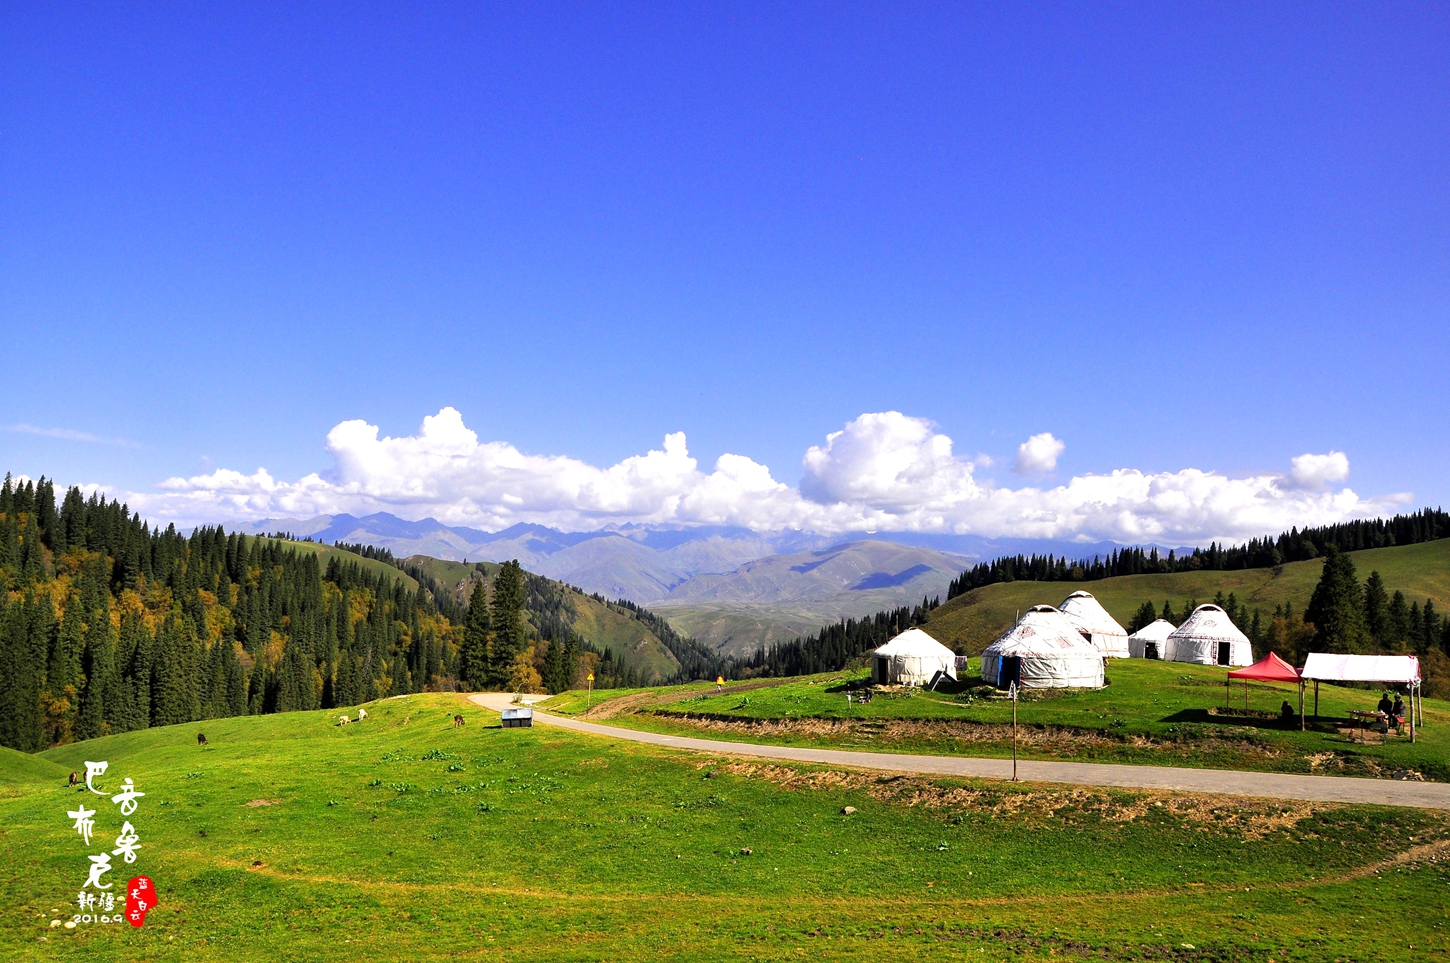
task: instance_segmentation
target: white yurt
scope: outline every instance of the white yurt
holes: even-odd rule
[[[1104,657],[1056,608],[1042,605],[1030,608],[1012,627],[985,650],[982,656],[982,676],[985,682],[1002,688],[1016,674],[1022,688],[1102,687],[1105,682]]]
[[[1172,623],[1164,619],[1157,619],[1152,623],[1140,629],[1128,637],[1129,655],[1134,658],[1160,659],[1166,661],[1173,661],[1173,648],[1168,642],[1169,636],[1176,629]]]
[[[1089,592],[1077,591],[1068,596],[1059,607],[1059,611],[1070,622],[1106,657],[1119,658],[1129,658],[1128,633]]]
[[[929,685],[939,672],[956,681],[956,658],[954,652],[920,629],[912,628],[896,636],[871,654],[872,681],[878,684]]]
[[[1251,665],[1254,660],[1250,641],[1233,623],[1225,611],[1216,604],[1199,605],[1184,622],[1168,636],[1167,644],[1172,648],[1172,661],[1235,667]]]

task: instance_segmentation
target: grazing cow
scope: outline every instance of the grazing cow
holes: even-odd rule
[[[362,721],[368,717],[368,714],[364,708],[359,707],[358,712],[358,721]]]
[[[453,718],[453,727],[460,727],[465,725],[465,718],[460,714],[455,714]]]
[[[344,715],[339,717],[338,722],[338,726],[344,726],[350,723],[351,720],[348,716]]]
[[[80,783],[80,777],[78,772],[72,771],[69,776],[69,787],[77,787]]]
[[[198,733],[197,740],[199,746],[207,746],[208,742],[207,737],[202,733]]]

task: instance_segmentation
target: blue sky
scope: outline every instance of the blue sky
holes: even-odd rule
[[[1232,506],[1160,532],[1190,538],[1383,509],[1399,491],[1421,504],[1447,502],[1450,336],[1450,14],[1443,5],[591,5],[317,5],[13,7],[0,34],[0,316],[9,349],[0,389],[0,460],[9,470],[98,485],[175,518],[373,507],[489,525],[528,517],[577,527],[631,519],[827,525],[814,506],[859,505],[852,519],[1035,532],[1009,520],[1062,507],[1016,496],[984,526],[946,488],[1048,492],[1117,468],[1155,475],[1193,469],[1236,480],[1288,476],[1293,456],[1343,452],[1350,470],[1284,484],[1272,511]],[[598,471],[664,446],[679,431],[704,476],[724,453],[746,457],[812,505],[663,516],[664,481],[584,497]],[[359,419],[395,439],[419,439],[422,420],[451,407],[482,444],[505,442],[535,470],[479,491],[441,477],[418,445],[348,476],[333,459],[373,457],[327,441],[335,427]],[[1055,463],[1013,473],[1018,446],[1045,432],[1063,444]],[[326,497],[210,476],[222,468],[253,478],[258,466],[287,486],[320,472]],[[1125,537],[1139,532],[1089,521],[1048,534]],[[427,497],[400,497],[386,470],[417,480]],[[507,470],[511,454],[495,452],[463,473]],[[892,457],[918,467],[882,481]],[[825,438],[852,424],[832,457]],[[859,421],[889,411],[907,421]]]

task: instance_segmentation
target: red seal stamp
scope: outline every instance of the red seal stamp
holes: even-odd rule
[[[126,918],[134,928],[144,924],[146,913],[157,904],[154,884],[149,877],[140,876],[131,879],[127,884],[125,914]]]

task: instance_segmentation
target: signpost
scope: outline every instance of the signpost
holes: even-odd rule
[[[594,675],[591,671],[587,676],[586,712],[588,712],[592,705],[592,684],[594,680]]]

